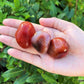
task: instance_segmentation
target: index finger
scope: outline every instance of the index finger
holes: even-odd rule
[[[18,28],[19,26],[23,21],[22,20],[12,19],[5,19],[3,22],[4,25],[6,26],[15,27],[13,28]],[[37,32],[40,28],[40,30],[44,29],[44,27],[38,24],[32,23],[34,27],[36,30]]]

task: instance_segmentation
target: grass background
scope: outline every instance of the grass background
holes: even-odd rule
[[[0,0],[0,25],[2,25],[2,21],[6,18],[12,18],[29,21],[33,22],[38,24],[40,22],[38,22],[40,17],[56,17],[65,20],[69,21],[77,25],[83,30],[84,30],[84,0]],[[0,42],[0,84],[84,84],[84,77],[71,77],[65,76],[54,74],[49,73],[32,65],[16,59],[7,54],[7,51],[10,47]]]

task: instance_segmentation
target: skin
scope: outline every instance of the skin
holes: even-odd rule
[[[70,46],[69,51],[67,54],[67,56],[61,59],[54,59],[47,54],[41,54],[35,50],[32,46],[27,49],[24,49],[20,47],[17,43],[15,39],[15,33],[18,27],[22,21],[14,19],[5,19],[3,22],[4,26],[0,26],[0,41],[7,45],[8,45],[14,48],[12,48],[8,50],[8,54],[9,54],[15,58],[22,60],[26,62],[34,65],[47,71],[52,73],[59,74],[67,76],[84,76],[84,32],[78,27],[72,23],[62,20],[61,20],[57,18],[42,18],[39,20],[40,24],[40,25],[32,23],[35,28],[36,31],[43,30],[48,32],[51,36],[51,38],[60,37],[64,38],[67,42],[69,45]]]

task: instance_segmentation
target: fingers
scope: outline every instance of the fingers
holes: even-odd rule
[[[17,43],[15,38],[9,36],[1,35],[0,37],[0,41],[7,45],[9,45],[9,46],[20,50],[34,54],[39,54],[32,46],[27,49],[24,49],[20,47]]]
[[[3,22],[4,25],[17,28],[23,21],[22,20],[10,19],[5,19]]]
[[[7,35],[13,37],[15,37],[15,32],[18,30],[16,29],[11,27],[5,26],[0,26],[0,34]]]
[[[40,24],[47,27],[51,27],[59,30],[60,31],[64,32],[65,31],[69,28],[70,25],[71,27],[72,23],[66,21],[56,18],[40,18],[39,23],[40,21]]]
[[[19,59],[23,61],[34,65],[38,67],[41,67],[42,63],[41,62],[41,57],[37,55],[35,55],[28,53],[20,51],[16,49],[9,49],[8,51],[8,55],[9,54],[15,58]]]
[[[15,37],[15,32],[16,34],[17,29],[13,27],[4,26],[0,26],[0,34],[11,36],[11,37]],[[37,31],[41,30],[36,24],[35,29]],[[43,29],[43,28],[42,27],[42,29]]]
[[[43,29],[40,29],[38,25],[35,24],[35,30],[38,31],[43,31],[48,32],[51,36],[51,38],[53,38],[57,36],[64,36],[64,34],[63,33],[58,31],[59,30],[53,29],[49,28],[51,29],[47,28],[44,28],[40,27]],[[17,29],[13,27],[4,26],[0,26],[0,34],[9,36],[14,37],[15,37],[15,32],[16,34]]]
[[[21,24],[21,22],[24,22],[20,20],[17,20],[17,19],[6,19],[3,22],[4,25],[7,25],[5,27],[2,28],[2,30],[3,32],[0,32],[1,34],[4,34],[4,35],[14,36],[15,31],[16,32],[16,30],[13,30],[9,28],[18,28],[18,27]],[[42,30],[48,32],[50,35],[55,37],[54,35],[60,35],[61,34],[61,35],[64,34],[61,32],[55,29],[49,28],[48,27],[41,26],[42,25],[34,24],[34,23],[32,23],[36,31],[40,31]],[[10,26],[10,27],[7,27],[7,26]],[[5,29],[3,29],[3,28],[5,28]],[[13,32],[13,35],[12,35]],[[10,30],[8,31],[8,30]],[[6,28],[5,27],[6,27]],[[6,29],[7,28],[7,29]],[[5,30],[5,31],[4,30]],[[51,38],[52,38],[52,37]]]
[[[3,22],[4,25],[6,26],[15,27],[13,28],[18,28],[19,26],[23,21],[22,20],[12,19],[5,19]],[[32,23],[36,31],[41,30],[45,28],[47,28],[40,25]]]

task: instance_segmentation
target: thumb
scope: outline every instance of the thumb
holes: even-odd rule
[[[62,20],[54,17],[55,18],[41,18],[39,19],[39,23],[44,26],[54,28],[58,30],[63,32],[67,30],[68,28],[69,30],[69,26],[73,25],[73,24],[67,21]],[[71,27],[70,26],[70,28],[71,28]]]

